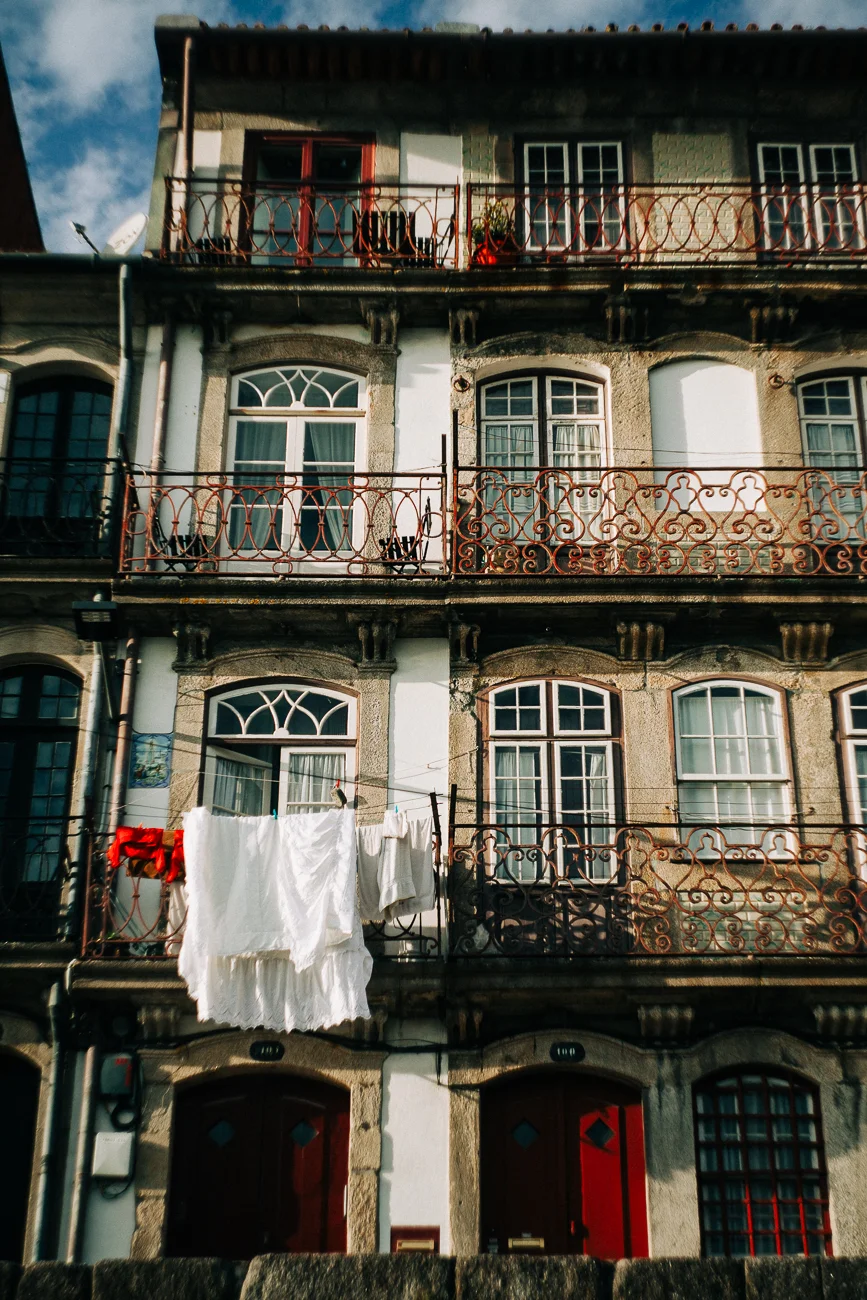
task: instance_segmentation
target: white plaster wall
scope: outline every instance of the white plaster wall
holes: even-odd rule
[[[445,330],[402,330],[400,337],[400,352],[397,360],[396,389],[395,471],[410,471],[440,466],[442,457],[442,436],[446,436],[448,449],[450,429],[450,358],[449,341]]]
[[[86,1210],[85,1228],[82,1249],[82,1263],[93,1263],[105,1258],[125,1258],[129,1256],[135,1221],[135,1190],[132,1186],[120,1196],[110,1200],[103,1197],[97,1184],[91,1184]],[[71,1091],[72,1095],[69,1127],[65,1147],[65,1173],[58,1242],[58,1259],[66,1258],[70,1211],[81,1106],[85,1052],[74,1053],[71,1074]],[[97,1100],[94,1131],[110,1131],[112,1126],[103,1105]]]
[[[171,667],[177,650],[173,638],[145,638],[140,645],[140,657],[133,717],[133,731],[140,733],[165,733],[173,731],[178,677]],[[128,789],[124,821],[131,824],[158,825],[164,826],[169,806],[169,787],[154,789],[142,788]]]
[[[390,683],[389,758],[389,803],[396,803],[409,814],[424,815],[430,806],[429,792],[439,793],[441,818],[445,822],[445,798],[447,787],[449,680],[448,643],[446,639],[396,640],[394,651],[397,666]]]
[[[446,1255],[451,1249],[449,1222],[449,1126],[448,1057],[442,1053],[438,1075],[436,1050],[410,1054],[391,1053],[383,1065],[382,1155],[380,1178],[379,1251],[389,1252],[391,1226],[440,1228],[440,1251]],[[444,1025],[435,1021],[404,1021],[389,1025],[388,1041],[393,1045],[410,1046],[445,1043]]]
[[[200,327],[180,324],[176,329],[172,381],[166,432],[165,457],[165,471],[189,475],[196,464],[196,446],[202,376],[202,332]]]
[[[452,185],[461,183],[462,171],[462,136],[427,133],[421,134],[403,132],[401,136],[400,153],[400,184],[405,185]]]
[[[147,332],[145,351],[143,363],[138,422],[135,439],[131,439],[131,453],[136,464],[148,466],[151,460],[159,362],[162,334],[162,325],[149,325]]]
[[[706,359],[693,359],[659,366],[650,372],[650,389],[654,462],[656,466],[719,466],[736,467],[762,464],[762,444],[755,379],[753,373],[739,366]]]

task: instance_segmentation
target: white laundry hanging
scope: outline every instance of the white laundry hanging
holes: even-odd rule
[[[184,834],[188,912],[178,967],[197,1005],[199,1020],[215,1020],[245,1028],[264,1027],[277,1030],[322,1028],[370,1015],[365,990],[372,971],[372,959],[364,948],[355,892],[356,861],[355,818],[351,808],[279,817],[222,817],[200,807],[184,815]]]
[[[435,904],[435,883],[433,863],[433,821],[431,817],[414,820],[399,812],[387,812],[382,824],[357,827],[359,909],[365,921],[395,920],[410,917],[433,908]]]

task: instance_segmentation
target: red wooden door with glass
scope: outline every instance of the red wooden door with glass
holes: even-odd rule
[[[646,1256],[647,1250],[644,1148],[640,1094],[621,1085],[565,1074],[527,1074],[486,1088],[481,1097],[481,1250],[503,1253],[582,1254],[608,1259]]]
[[[175,1256],[219,1256],[246,1260],[267,1252],[346,1252],[346,1192],[348,1172],[349,1095],[342,1090],[313,1081],[277,1075],[263,1076],[241,1075],[180,1093],[176,1105],[167,1255]]]

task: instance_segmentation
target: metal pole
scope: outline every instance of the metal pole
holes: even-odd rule
[[[158,376],[155,416],[150,470],[152,487],[156,486],[165,464],[165,449],[173,369],[175,328],[173,312],[168,308],[164,319]]]
[[[118,726],[117,743],[114,762],[108,830],[108,840],[113,839],[125,808],[127,772],[132,733],[132,724],[139,644],[137,637],[131,636],[127,642]]]
[[[50,1194],[55,1165],[61,1094],[61,1082],[63,1062],[62,1035],[63,1027],[63,986],[59,981],[52,986],[48,1005],[52,1039],[52,1053],[45,1098],[46,1117],[34,1207],[35,1232],[30,1262],[38,1262],[49,1258],[49,1238],[51,1199]]]
[[[98,1048],[91,1044],[86,1053],[74,1173],[66,1258],[66,1263],[77,1263],[80,1257],[86,1219],[86,1204],[89,1191],[93,1141],[93,1120],[95,1103]]]
[[[80,784],[75,817],[78,840],[68,888],[64,937],[67,941],[76,939],[81,905],[81,885],[87,854],[86,820],[90,818],[93,808],[93,795],[97,759],[103,689],[103,660],[101,643],[94,642],[92,649],[92,662],[89,686],[88,705],[84,731]]]

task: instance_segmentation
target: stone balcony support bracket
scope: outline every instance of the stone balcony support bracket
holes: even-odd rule
[[[616,628],[618,643],[618,658],[626,661],[659,660],[664,657],[665,645],[665,626],[660,623],[635,621],[618,623]]]
[[[780,623],[781,651],[784,662],[818,665],[826,663],[828,659],[829,643],[834,630],[833,624],[829,622]]]
[[[643,1004],[638,1007],[638,1017],[642,1037],[646,1043],[661,1044],[676,1044],[688,1041],[691,1035],[695,1014],[694,1006],[673,1002],[672,1004]]]

